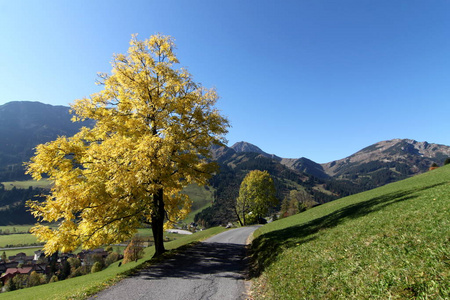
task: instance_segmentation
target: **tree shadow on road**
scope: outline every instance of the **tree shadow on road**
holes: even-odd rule
[[[218,277],[229,278],[239,280],[245,279],[246,269],[246,246],[237,244],[213,243],[198,243],[197,245],[190,247],[158,263],[132,276],[139,276],[144,279],[153,280],[168,278],[201,279],[211,275]]]
[[[327,215],[299,225],[293,226],[278,230],[269,232],[258,237],[252,242],[251,250],[253,254],[252,263],[251,277],[257,277],[269,266],[274,262],[279,254],[285,249],[297,246],[300,244],[308,242],[317,238],[316,233],[322,230],[332,228],[351,219],[359,218],[380,210],[390,205],[404,201],[410,200],[418,197],[417,192],[429,189],[447,183],[441,183],[428,186],[422,188],[396,192],[377,197],[361,202],[347,206]]]

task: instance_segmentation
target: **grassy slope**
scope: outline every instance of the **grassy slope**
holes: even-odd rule
[[[0,235],[0,248],[6,247],[6,245],[27,245],[35,243],[37,243],[37,238],[34,236],[30,234],[10,234],[8,235]]]
[[[10,225],[8,226],[0,226],[0,230],[5,231],[5,230],[9,230],[10,233],[16,233],[14,232],[20,233],[24,233],[29,232],[29,231],[32,226],[30,225]],[[15,231],[14,230],[15,228]]]
[[[300,214],[268,224],[255,232],[255,239],[252,245],[255,261],[255,278],[253,288],[254,298],[277,299],[403,299],[411,298],[427,299],[450,299],[449,273],[450,250],[450,166],[446,166],[412,178],[338,200],[315,208]]]
[[[137,267],[150,259],[154,252],[154,248],[150,247],[146,249],[145,257],[137,262],[132,262],[119,267],[117,262],[113,264],[106,269],[100,272],[40,286],[0,294],[0,299],[16,300],[37,299],[84,299],[103,289],[124,277],[121,273],[129,271]],[[191,235],[187,235],[166,244],[166,249],[174,249],[180,247],[189,243],[205,239],[210,236],[214,235],[225,230],[223,227],[216,227]]]
[[[191,211],[183,222],[188,224],[194,221],[195,215],[204,209],[212,205],[213,199],[213,195],[214,193],[212,188],[210,187],[207,189],[194,184],[190,184],[192,185],[187,186],[184,190],[189,196],[193,203],[191,209]]]
[[[39,181],[30,180],[26,181],[16,181],[2,182],[2,183],[5,187],[6,190],[11,190],[14,186],[18,189],[28,189],[30,186],[34,188],[46,188],[46,189],[50,188],[51,184],[50,180],[45,179],[43,179]]]

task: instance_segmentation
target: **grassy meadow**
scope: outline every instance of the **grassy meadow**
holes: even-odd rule
[[[255,238],[252,244],[254,281],[252,295],[256,299],[435,299],[450,299],[450,166],[445,166],[421,175],[322,205],[300,214],[265,225],[255,232]]]
[[[5,187],[6,190],[11,190],[14,186],[18,189],[28,189],[30,186],[34,188],[41,188],[50,189],[51,185],[51,181],[50,181],[46,179],[42,179],[38,181],[33,180],[21,181],[17,181],[1,182]]]
[[[62,281],[5,293],[0,293],[0,300],[7,299],[9,300],[46,299],[50,300],[55,299],[85,299],[113,284],[133,272],[134,269],[142,267],[150,263],[149,261],[154,253],[154,247],[147,247],[145,253],[145,257],[135,262],[130,262],[119,267],[119,262],[114,263],[104,270],[99,272],[83,276],[73,278]],[[189,235],[181,236],[176,240],[166,243],[166,249],[175,249],[194,242],[202,240],[226,230],[224,227],[216,227]]]
[[[0,235],[0,248],[3,248],[9,245],[25,246],[30,245],[37,243],[37,238],[33,235],[32,235],[28,233],[26,234],[16,234]]]
[[[212,187],[201,187],[195,184],[191,184],[184,189],[184,192],[189,195],[190,198],[193,202],[191,209],[191,211],[183,222],[189,224],[194,221],[195,215],[204,209],[212,205],[213,199],[214,191]]]
[[[7,226],[0,226],[0,230],[1,232],[5,232],[5,230],[9,231],[9,233],[28,233],[32,225],[11,225]]]
[[[16,255],[16,254],[20,253],[24,253],[28,256],[34,256],[35,253],[34,252],[42,249],[42,246],[35,246],[37,247],[23,249],[17,250],[19,249],[11,250],[0,250],[0,256],[4,251],[7,257]]]

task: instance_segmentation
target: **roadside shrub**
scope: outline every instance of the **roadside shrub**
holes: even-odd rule
[[[124,252],[124,256],[123,263],[125,264],[132,261],[135,261],[143,257],[144,253],[144,248],[142,239],[138,237],[133,237],[133,239],[132,239],[127,247]]]
[[[67,261],[70,265],[72,269],[73,268],[75,269],[81,266],[81,262],[80,259],[79,259],[75,257],[71,257],[67,259]]]
[[[86,265],[85,266],[81,266],[73,270],[73,271],[69,277],[70,278],[76,277],[88,274],[90,273],[91,267]]]
[[[86,256],[84,260],[85,264],[92,268],[92,267],[96,262],[100,263],[102,268],[103,268],[105,264],[103,259],[102,255],[98,254],[90,254]]]
[[[99,261],[96,261],[93,265],[91,269],[91,273],[95,273],[101,271],[103,268],[102,262],[101,264]]]
[[[57,276],[55,275],[54,275],[50,278],[49,283],[50,283],[59,281]]]
[[[115,262],[119,259],[119,254],[115,252],[111,252],[106,258],[105,261],[105,265],[108,266]]]

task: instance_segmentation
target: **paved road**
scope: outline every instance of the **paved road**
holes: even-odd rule
[[[259,227],[244,227],[230,230],[217,235],[184,252],[142,271],[138,275],[124,279],[116,285],[98,294],[90,299],[150,299],[167,300],[232,299],[245,299],[245,289],[244,285],[245,273],[245,246],[248,236]]]

